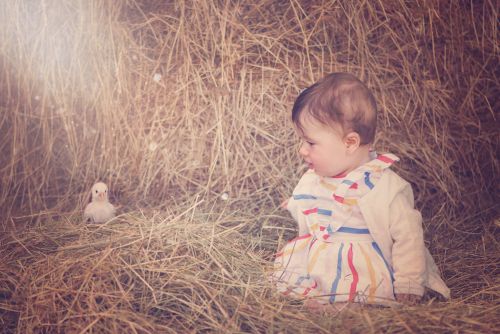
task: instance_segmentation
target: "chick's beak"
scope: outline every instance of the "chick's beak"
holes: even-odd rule
[[[100,192],[98,195],[98,198],[102,200],[103,199],[105,198],[105,193],[104,192]]]

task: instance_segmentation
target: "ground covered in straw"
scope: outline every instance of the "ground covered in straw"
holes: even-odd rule
[[[500,327],[499,315],[500,283],[498,147],[498,7],[494,1],[229,1],[125,1],[13,0],[0,3],[0,328],[5,333],[210,332],[373,332],[490,333]],[[297,139],[290,121],[290,108],[298,92],[331,71],[349,71],[362,78],[375,93],[379,107],[379,131],[375,147],[402,157],[395,170],[414,185],[417,206],[423,212],[427,243],[452,292],[452,301],[443,301],[430,294],[422,305],[387,308],[346,309],[336,315],[323,316],[307,312],[300,301],[282,299],[266,281],[275,251],[296,233],[294,221],[279,207],[304,171],[297,155]],[[90,187],[98,179],[110,185],[112,202],[119,205],[119,217],[105,224],[83,225],[81,217]]]
[[[60,217],[54,220],[41,217],[33,227],[2,239],[3,264],[1,270],[1,312],[4,332],[105,332],[173,333],[197,331],[202,332],[427,332],[493,332],[498,324],[498,292],[495,273],[498,265],[487,255],[496,249],[487,245],[496,243],[492,234],[480,247],[486,249],[462,251],[460,257],[449,256],[446,275],[456,298],[450,302],[440,302],[430,298],[422,305],[388,309],[368,307],[354,310],[346,309],[335,315],[321,316],[310,313],[298,302],[279,298],[265,278],[276,241],[270,238],[271,234],[258,236],[249,234],[247,225],[255,223],[255,218],[238,212],[226,212],[223,218],[217,213],[205,214],[207,207],[193,205],[182,212],[167,214],[163,211],[137,212],[126,214],[104,225],[87,225],[80,223],[79,216]],[[278,220],[264,215],[258,218],[268,221],[269,227]]]

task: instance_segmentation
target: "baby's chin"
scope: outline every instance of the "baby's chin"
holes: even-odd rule
[[[318,168],[313,168],[309,169],[311,170],[316,174],[319,176],[324,177],[326,177],[331,176],[327,174],[329,173],[321,172],[323,171],[316,169]]]
[[[312,171],[319,176],[324,177],[336,177],[333,175],[342,174],[342,172],[333,171],[329,170],[324,170],[320,168],[317,168],[314,164],[305,162],[307,163],[305,163],[309,171]]]
[[[345,172],[341,171],[342,172],[336,171],[326,171],[318,170],[317,168],[313,168],[315,169],[312,169],[317,175],[322,177],[339,178],[343,177],[347,174]]]

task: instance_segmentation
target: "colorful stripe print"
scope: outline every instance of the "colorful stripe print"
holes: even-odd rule
[[[309,248],[309,252],[310,250],[318,239],[315,237],[313,237],[313,239],[310,244]]]
[[[360,243],[359,247],[364,257],[368,270],[370,278],[370,284],[368,300],[369,304],[374,302],[375,292],[377,287],[375,277],[375,273],[373,265],[367,253],[364,249]]]
[[[293,194],[293,199],[296,200],[313,200],[317,199],[317,197],[309,194],[295,194],[294,196]]]
[[[322,242],[317,242],[317,239],[307,234],[294,239],[284,247],[284,251],[277,256],[292,254],[287,258],[282,259],[287,263],[295,258],[295,254],[307,255],[307,262],[304,262],[304,273],[298,276],[294,275],[292,270],[288,286],[283,286],[282,293],[306,296],[311,294],[315,290],[314,295],[323,294],[329,294],[326,301],[331,303],[340,301],[359,302],[361,297],[369,303],[376,303],[378,298],[391,298],[392,284],[383,277],[392,278],[392,273],[375,242],[371,241],[363,242],[340,242],[333,244]],[[322,286],[316,279],[327,272],[329,277],[327,284],[331,284],[329,288],[324,286],[328,290],[316,291]],[[343,233],[369,234],[367,229],[360,228],[342,227]],[[334,266],[332,273],[328,267],[328,262]],[[295,271],[298,267],[296,262],[293,266]],[[286,267],[284,272],[279,268],[279,273],[286,273]]]
[[[355,260],[354,261],[355,254],[352,243],[350,243],[347,253],[347,263],[352,279],[349,289],[349,295],[348,300],[353,303],[357,293],[359,281],[359,274],[356,269]],[[360,243],[358,246],[367,268],[370,282],[368,290],[368,297],[367,301],[372,304],[375,300],[375,295],[377,288],[375,269],[374,265],[368,254],[367,249],[366,251]],[[333,303],[336,299],[339,282],[342,277],[343,259],[343,252],[345,244],[341,243],[337,254],[336,269],[335,277],[332,283],[330,293],[329,302]],[[314,255],[314,265],[318,257],[319,247]],[[313,271],[311,266],[308,271]]]
[[[308,272],[311,272],[316,264],[317,261],[320,253],[328,246],[328,244],[323,242],[318,246],[312,255],[309,260],[308,267]]]
[[[315,213],[322,215],[330,216],[332,215],[332,211],[330,210],[318,208],[316,207],[317,208],[313,208],[305,210],[303,212],[304,215],[309,215]]]
[[[354,302],[354,297],[356,293],[357,289],[357,285],[359,278],[358,274],[354,266],[353,261],[353,257],[352,244],[351,242],[348,252],[348,264],[352,274],[353,280],[352,280],[349,292],[349,300],[350,302]]]
[[[309,294],[309,292],[317,288],[317,282],[315,281],[311,287],[307,287],[302,294],[302,295],[307,296],[305,295]]]
[[[336,234],[334,233],[341,233],[360,234],[364,234],[368,235],[370,230],[366,229],[346,227],[343,226],[334,231],[331,225],[327,225],[329,226],[319,225],[319,231],[324,233],[325,229],[327,233],[324,234],[323,237],[324,240],[326,240],[331,236]],[[314,228],[318,226],[318,224],[314,224]]]
[[[342,183],[343,184],[349,185],[349,189],[358,189],[358,185],[357,183],[347,179],[345,180],[343,180]]]
[[[308,243],[309,239],[313,236],[310,234],[305,234],[307,235],[300,236],[291,240],[286,244],[284,248],[286,248],[285,250],[276,254],[276,258],[277,258],[288,255],[294,252],[298,252],[304,249],[308,246]],[[293,246],[290,250],[289,246],[293,243],[295,244]],[[299,245],[296,244],[300,241]]]
[[[392,269],[389,265],[384,256],[381,250],[376,242],[372,242],[372,246],[382,259],[388,271],[389,271],[392,282],[394,282],[393,270]]]
[[[351,206],[357,205],[357,200],[353,198],[345,198],[341,196],[334,194],[333,195],[334,200],[342,204],[345,204]]]
[[[343,242],[340,246],[338,253],[337,260],[336,276],[332,284],[330,300],[329,299],[330,303],[336,302],[335,301],[336,293],[338,286],[339,281],[341,277],[342,267],[342,252],[344,247],[344,243]]]
[[[306,276],[299,276],[293,285],[290,285],[285,288],[282,292],[284,295],[295,294],[306,296],[312,291],[318,287],[318,283],[308,275],[304,275]]]
[[[361,228],[355,228],[342,226],[334,232],[330,224],[327,226],[319,226],[319,231],[323,231],[326,229],[329,234],[333,234],[337,232],[347,233],[356,234],[369,234],[369,229]]]
[[[384,155],[380,154],[382,155],[378,155],[376,159],[381,161],[387,164],[393,164],[396,160],[398,158],[394,159],[390,158],[388,154]]]
[[[306,276],[302,276],[298,277],[298,278],[295,284],[298,286],[300,286],[303,281],[306,280],[310,279],[310,276],[308,275]]]
[[[374,185],[370,180],[370,174],[369,172],[365,172],[364,175],[364,180],[365,184],[370,188],[368,189],[372,189],[374,186]]]
[[[348,227],[342,226],[336,231],[339,232],[356,234],[370,234],[369,229],[365,229]]]

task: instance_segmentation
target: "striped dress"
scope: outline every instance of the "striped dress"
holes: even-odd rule
[[[344,176],[332,177],[320,177],[311,170],[304,174],[293,193],[293,197],[289,200],[287,208],[298,223],[302,234],[287,243],[276,256],[273,277],[279,291],[287,295],[307,297],[315,297],[322,303],[345,302],[356,302],[384,304],[394,300],[393,287],[393,273],[377,245],[371,236],[356,201],[374,187],[384,171],[399,158],[391,154],[377,155],[372,160]]]

